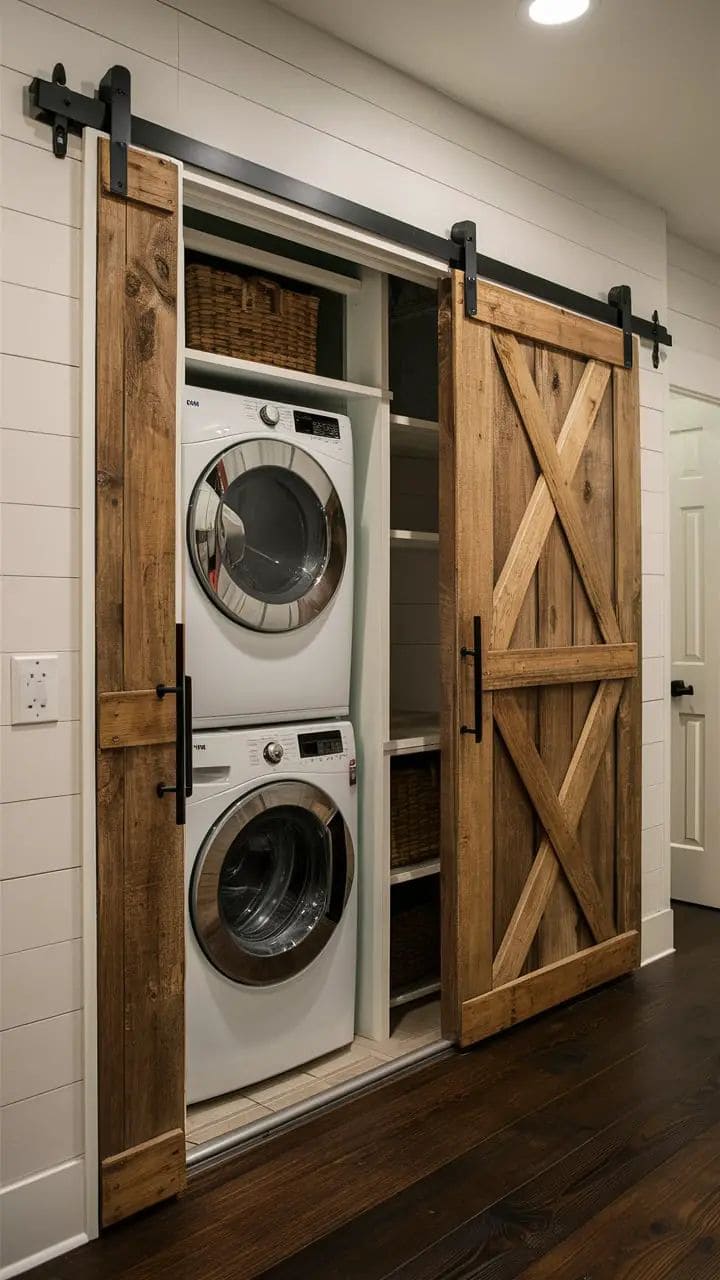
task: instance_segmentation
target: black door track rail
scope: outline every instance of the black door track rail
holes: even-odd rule
[[[605,302],[477,252],[476,224],[466,220],[455,224],[448,239],[404,222],[131,114],[131,78],[128,69],[114,65],[102,79],[96,96],[90,97],[68,89],[63,64],[57,63],[50,81],[34,78],[28,89],[32,116],[45,121],[52,127],[54,155],[65,158],[68,132],[81,133],[86,126],[110,135],[110,191],[121,197],[127,196],[127,151],[130,144],[168,157],[342,222],[464,271],[466,314],[477,314],[477,280],[483,278],[623,330],[624,367],[632,367],[632,336],[637,335],[653,344],[653,366],[659,367],[659,346],[672,346],[672,338],[654,310],[651,321],[632,314],[631,289],[625,284],[612,287]]]

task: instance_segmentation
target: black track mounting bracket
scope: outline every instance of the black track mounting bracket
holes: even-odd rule
[[[631,288],[626,285],[612,287],[608,294],[608,303],[617,307],[620,315],[620,326],[623,332],[623,360],[625,369],[631,369],[633,365],[633,341]]]
[[[56,63],[51,81],[33,78],[28,91],[30,111],[33,116],[50,124],[53,137],[53,152],[60,160],[67,156],[68,133],[80,134],[85,127],[110,134],[110,183],[112,192],[123,197],[127,194],[127,154],[131,133],[131,78],[127,68],[113,65],[102,79],[97,97],[89,97],[67,88],[65,68],[62,63]]]
[[[465,310],[467,317],[475,317],[477,313],[477,233],[476,224],[471,221],[463,221],[454,224],[451,230],[451,239],[453,243],[459,246],[461,253],[461,264],[464,274],[464,290]]]

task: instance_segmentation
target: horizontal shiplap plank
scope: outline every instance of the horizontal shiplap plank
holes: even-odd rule
[[[82,1006],[82,944],[80,939],[19,952],[4,956],[0,968],[0,1029],[18,1026],[78,1009]]]
[[[74,939],[82,935],[81,888],[81,869],[75,868],[16,878],[0,883],[0,954],[6,954]]]
[[[73,650],[79,648],[80,626],[80,583],[77,578],[36,576],[0,578],[0,650],[8,652],[39,652]]]
[[[41,1256],[50,1248],[55,1252],[61,1243],[70,1248],[82,1243],[86,1227],[86,1184],[84,1159],[78,1158],[19,1182],[0,1191],[0,1262],[3,1267],[12,1268],[11,1274],[17,1274],[17,1268],[24,1268],[28,1259]]]
[[[80,507],[80,476],[79,441],[77,437],[1,428],[0,433],[0,502],[57,507]]]
[[[7,1185],[45,1169],[56,1166],[82,1154],[84,1145],[84,1123],[83,1118],[84,1090],[81,1083],[75,1083],[59,1089],[3,1107],[0,1116],[3,1142],[0,1151],[0,1183]]]
[[[673,316],[673,341],[680,348],[695,352],[704,357],[720,363],[720,313],[715,324],[710,324],[705,321],[674,311]]]
[[[667,241],[667,254],[670,267],[693,275],[701,281],[706,281],[720,287],[720,255],[711,253],[694,245],[672,234],[668,234]],[[670,303],[674,306],[674,302],[671,296]]]
[[[2,353],[76,366],[80,356],[80,315],[78,299],[9,283],[0,285]]]
[[[0,216],[0,232],[3,244],[2,263],[2,281],[26,286],[30,288],[77,298],[80,292],[80,234],[77,229],[46,219],[4,208]]]
[[[0,568],[5,576],[52,576],[65,578],[78,576],[80,567],[80,517],[78,509],[32,505],[4,504],[0,509]]]
[[[53,722],[0,727],[0,803],[79,793],[80,788],[80,724],[76,721]]]
[[[14,430],[71,436],[79,435],[80,396],[78,368],[71,366],[4,354],[0,359],[0,427]]]
[[[81,224],[82,168],[75,160],[59,164],[50,152],[9,137],[1,137],[0,142],[0,165],[2,172],[2,207],[78,228]]]
[[[700,278],[670,265],[668,272],[668,293],[672,309],[684,315],[717,327],[720,322],[720,286],[712,281]]]
[[[82,1031],[82,1015],[80,1010],[0,1032],[0,1104],[6,1105],[77,1082],[83,1078]]]
[[[81,863],[81,823],[80,796],[74,795],[5,803],[0,806],[0,879],[28,876],[75,867]]]

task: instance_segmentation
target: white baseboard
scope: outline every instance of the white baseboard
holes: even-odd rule
[[[29,1270],[83,1245],[88,1243],[89,1238],[86,1233],[82,1233],[62,1241],[19,1261],[0,1268],[0,1280],[9,1280]]]
[[[669,908],[663,911],[647,917],[642,921],[641,932],[641,964],[646,965],[674,952],[673,910]]]

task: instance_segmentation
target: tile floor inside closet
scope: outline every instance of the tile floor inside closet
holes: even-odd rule
[[[440,1000],[433,998],[393,1010],[390,1038],[381,1042],[359,1037],[346,1047],[244,1090],[188,1106],[186,1128],[188,1149],[211,1140],[294,1105],[350,1079],[359,1077],[391,1060],[395,1060],[440,1039]]]

